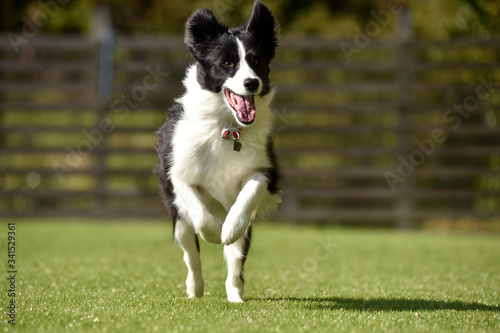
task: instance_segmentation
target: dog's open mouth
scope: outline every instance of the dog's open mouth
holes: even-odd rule
[[[246,124],[250,124],[254,122],[256,114],[256,111],[254,101],[254,95],[239,95],[228,89],[225,89],[224,91],[226,99],[235,112],[238,119],[241,123]]]

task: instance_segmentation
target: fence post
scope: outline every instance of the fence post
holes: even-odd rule
[[[109,122],[106,118],[113,92],[114,42],[114,35],[108,7],[103,5],[98,5],[94,12],[93,36],[97,41],[99,48],[99,71],[98,75],[99,85],[99,98],[96,107],[97,119],[95,129],[100,132],[102,139],[96,146],[95,152],[96,156],[95,174],[96,180],[96,187],[95,192],[96,204],[94,207],[94,213],[102,217],[106,212],[106,168],[107,153],[106,146],[107,146],[106,139],[107,130],[103,129]]]
[[[398,96],[398,128],[399,144],[398,151],[406,160],[411,152],[413,139],[412,126],[412,118],[410,112],[411,108],[412,98],[410,91],[413,78],[412,68],[408,68],[413,62],[413,56],[412,43],[414,39],[413,27],[409,10],[407,5],[402,4],[401,10],[399,14],[398,45],[398,72],[397,76]],[[400,229],[410,229],[414,227],[414,221],[413,217],[414,209],[413,194],[414,186],[414,182],[411,175],[403,181],[399,189],[400,193],[396,200],[395,214],[397,227]]]
[[[2,152],[5,146],[6,140],[6,134],[0,129],[0,175],[3,171],[3,169],[7,167],[7,162],[4,158],[4,154]],[[5,95],[3,89],[0,89],[0,128],[3,128],[5,119],[4,111]],[[4,58],[7,59],[7,50],[0,50],[0,63],[3,62]],[[6,80],[8,77],[4,71],[0,69],[0,80]]]
[[[114,35],[108,7],[102,5],[98,5],[94,13],[95,17],[95,30],[99,43],[99,93],[100,101],[107,106],[112,95],[113,91],[113,68],[114,64],[113,60],[114,50]]]

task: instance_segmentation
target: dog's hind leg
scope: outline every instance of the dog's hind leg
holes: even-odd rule
[[[202,275],[202,270],[198,239],[192,228],[182,219],[178,219],[175,225],[174,236],[175,240],[184,252],[184,260],[188,269],[188,273],[186,281],[187,293],[190,298],[200,297],[203,295],[204,287],[204,283]]]
[[[233,302],[243,302],[244,281],[243,278],[243,267],[249,250],[251,239],[251,226],[249,226],[245,233],[245,235],[232,244],[224,246],[224,256],[227,264],[228,274],[226,282],[226,290],[228,301]]]

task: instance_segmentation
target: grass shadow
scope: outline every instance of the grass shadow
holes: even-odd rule
[[[375,311],[435,311],[444,310],[467,311],[489,311],[500,312],[500,306],[496,305],[488,305],[474,302],[452,301],[429,300],[421,299],[389,298],[378,298],[374,299],[352,298],[330,297],[311,298],[286,297],[282,298],[251,298],[247,301],[287,302],[299,303],[303,306],[312,310],[315,309],[340,310]]]

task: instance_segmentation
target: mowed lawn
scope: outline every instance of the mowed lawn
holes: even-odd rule
[[[204,298],[192,300],[186,298],[184,283],[186,273],[181,250],[171,241],[171,224],[167,222],[115,221],[108,223],[89,220],[23,220],[16,223],[17,307],[15,327],[7,324],[5,313],[7,301],[7,221],[1,225],[0,248],[4,253],[0,265],[4,277],[1,285],[2,331],[41,332],[286,332],[388,331],[399,332],[424,331],[500,331],[500,235],[452,234],[421,232],[404,233],[390,230],[346,229],[330,227],[298,227],[261,223],[254,225],[254,237],[245,272],[246,285],[244,305],[226,302],[224,285],[225,275],[221,246],[201,244],[205,283]]]

